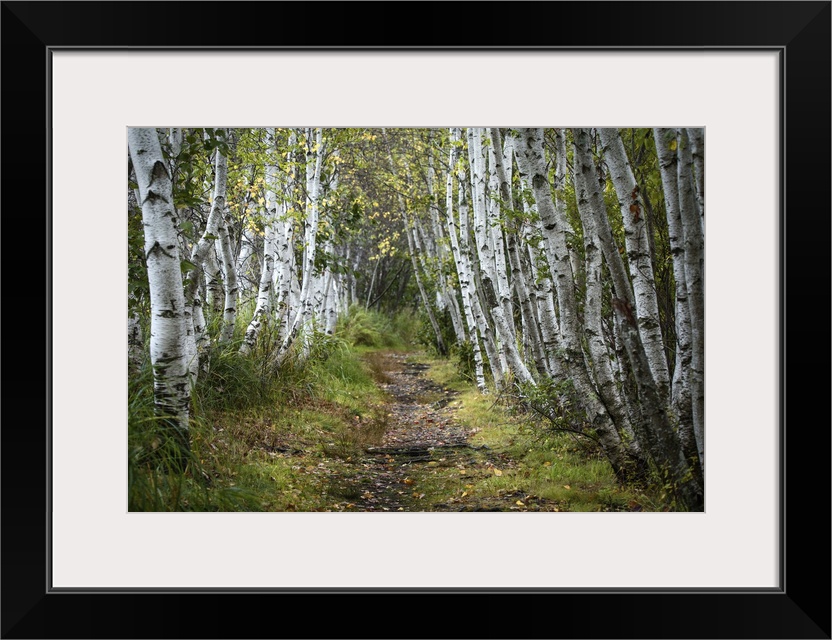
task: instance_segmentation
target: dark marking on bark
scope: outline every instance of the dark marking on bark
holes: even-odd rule
[[[149,189],[142,204],[149,201],[153,202],[157,200],[160,200],[166,203],[170,203],[165,197],[153,190]],[[169,213],[166,215],[170,215]]]
[[[544,187],[546,183],[545,177],[540,174],[535,174],[532,179],[532,183],[534,188],[539,189]]]
[[[623,316],[631,326],[636,327],[637,325],[633,312],[632,306],[625,300],[618,298],[612,298],[611,303],[616,312]]]
[[[633,221],[637,223],[640,219],[640,215],[641,211],[639,204],[635,202],[630,205],[629,209],[633,217]]]
[[[493,284],[489,278],[484,277],[482,282],[483,282],[484,295],[488,305],[492,309],[500,305],[494,290]]]
[[[165,178],[170,179],[170,175],[166,166],[162,161],[156,161],[153,166],[151,170],[151,175],[153,179],[160,179]]]
[[[162,247],[157,240],[152,247],[146,252],[146,257],[151,257],[155,253],[159,253],[171,259],[175,259],[175,256],[168,253]]]

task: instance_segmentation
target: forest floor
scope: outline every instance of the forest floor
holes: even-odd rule
[[[282,382],[280,397],[239,407],[223,405],[204,411],[204,417],[194,424],[194,450],[199,470],[187,478],[168,478],[166,474],[146,475],[136,466],[131,493],[131,510],[350,512],[473,512],[657,511],[665,509],[660,499],[641,489],[618,486],[608,463],[593,442],[554,430],[509,393],[482,395],[452,358],[438,358],[421,351],[370,348],[362,350],[335,349],[304,368],[306,377]],[[257,382],[246,377],[239,381],[217,365],[208,389],[220,400],[238,398]]]
[[[509,487],[484,493],[474,489],[483,481],[511,475],[516,463],[507,454],[492,450],[487,444],[475,444],[470,441],[478,430],[464,425],[456,415],[461,406],[458,392],[432,381],[427,375],[429,365],[419,361],[413,354],[393,352],[374,352],[366,356],[376,381],[388,397],[386,430],[377,445],[366,447],[360,459],[351,461],[353,472],[341,473],[336,492],[350,500],[342,506],[346,511],[559,511],[559,503]]]

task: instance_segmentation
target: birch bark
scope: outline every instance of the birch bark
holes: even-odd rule
[[[599,130],[603,147],[604,157],[608,165],[623,219],[625,244],[634,296],[634,307],[641,337],[653,377],[657,384],[661,397],[668,398],[670,386],[670,376],[661,329],[658,302],[648,233],[647,216],[637,183],[627,158],[623,142],[617,129],[603,128]]]
[[[459,226],[454,219],[454,177],[459,159],[460,130],[456,128],[450,128],[450,137],[448,171],[446,181],[446,211],[447,225],[451,248],[457,271],[457,278],[460,285],[464,314],[468,330],[468,335],[473,352],[476,384],[481,393],[488,393],[484,375],[482,356],[476,320],[472,307],[470,266],[468,264],[468,256],[463,254],[460,245],[458,230]],[[460,201],[464,200],[464,183],[459,186],[460,191],[459,195]]]
[[[675,286],[675,325],[676,335],[674,372],[672,381],[671,402],[672,411],[677,421],[682,443],[686,450],[696,450],[696,438],[694,434],[691,381],[692,359],[692,329],[688,290],[686,278],[684,229],[679,205],[678,160],[675,150],[676,140],[675,130],[657,128],[653,130],[665,200],[665,205],[668,224],[668,236],[673,264],[673,270]]]
[[[274,251],[275,237],[275,221],[277,214],[277,197],[275,192],[277,181],[277,167],[271,163],[266,168],[267,179],[266,183],[265,204],[266,210],[264,236],[263,258],[256,306],[239,351],[244,354],[250,353],[255,345],[264,322],[268,322],[271,312],[273,293]],[[267,144],[271,153],[275,145],[274,128],[268,128],[267,133]]]
[[[190,387],[188,363],[186,359],[186,333],[184,313],[185,305],[171,179],[163,155],[156,130],[151,128],[128,128],[128,145],[139,188],[145,237],[145,251],[150,292],[151,316],[150,356],[154,374],[154,400],[157,411],[171,427],[176,442],[184,449],[188,450]]]
[[[641,476],[642,471],[640,462],[631,458],[627,453],[617,429],[608,411],[601,401],[590,378],[579,339],[581,329],[577,311],[572,271],[565,235],[566,225],[563,204],[559,198],[557,209],[553,200],[543,145],[543,129],[521,129],[520,151],[517,155],[520,170],[530,182],[546,239],[550,268],[555,279],[559,310],[561,314],[561,331],[564,365],[575,387],[575,400],[585,411],[587,422],[596,432],[602,447],[617,477],[624,482]]]
[[[697,209],[694,188],[694,160],[691,153],[691,146],[685,129],[678,129],[676,133],[677,151],[679,159],[677,166],[677,176],[679,188],[679,206],[684,236],[685,280],[687,288],[691,325],[691,383],[693,428],[700,460],[704,465],[704,230],[702,226],[702,219]]]
[[[236,323],[238,290],[238,283],[231,243],[229,226],[231,222],[226,203],[227,159],[218,148],[215,153],[215,177],[212,207],[218,209],[218,218],[216,248],[221,260],[223,274],[224,294],[223,323],[219,338],[221,344],[228,343],[232,340]]]

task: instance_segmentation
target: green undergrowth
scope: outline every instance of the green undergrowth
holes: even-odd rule
[[[401,349],[408,348],[418,340],[419,318],[412,312],[401,312],[391,317],[365,308],[360,305],[354,304],[349,308],[348,312],[339,318],[336,329],[336,335],[355,347],[376,348]]]
[[[482,394],[461,374],[453,361],[434,358],[422,358],[430,367],[426,375],[435,382],[458,393],[449,407],[457,422],[474,433],[470,440],[471,450],[453,457],[444,452],[434,452],[435,466],[430,466],[420,480],[420,491],[425,493],[424,499],[453,510],[493,510],[581,512],[632,511],[655,511],[665,509],[660,501],[648,491],[620,485],[599,449],[590,441],[573,434],[553,431],[509,395]]]
[[[332,476],[369,446],[377,445],[384,433],[388,417],[383,396],[375,381],[371,354],[380,347],[388,350],[407,347],[407,337],[397,333],[395,323],[363,310],[342,320],[334,336],[318,334],[311,337],[309,352],[303,357],[299,348],[278,365],[269,355],[275,347],[267,329],[253,353],[241,356],[238,340],[226,348],[214,347],[207,356],[207,371],[201,372],[192,395],[190,427],[190,450],[185,461],[175,459],[180,450],[153,411],[152,374],[147,366],[129,376],[128,439],[128,507],[130,511],[323,511],[331,505]]]

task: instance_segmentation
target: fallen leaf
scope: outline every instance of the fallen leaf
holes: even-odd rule
[[[525,505],[522,501],[518,500],[517,500],[515,504],[519,506],[525,506]]]
[[[405,477],[404,482],[406,485],[410,485],[414,484],[415,481],[413,479],[409,478],[406,478]]]
[[[544,467],[548,467],[552,465],[551,461],[545,461],[543,464]]]
[[[499,469],[494,468],[494,474],[497,476],[502,476],[503,474],[503,472]]]
[[[571,486],[569,485],[563,485],[563,488],[569,490],[571,490]]]
[[[467,497],[465,496],[469,495],[467,491],[463,491],[462,495],[460,496],[463,497]]]

